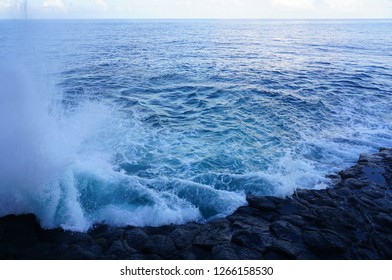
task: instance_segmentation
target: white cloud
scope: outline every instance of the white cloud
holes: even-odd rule
[[[10,7],[9,5],[9,1],[0,1],[0,11],[3,10],[5,10],[9,8]]]
[[[45,0],[43,3],[43,8],[52,9],[56,9],[64,11],[67,10],[67,4],[62,0]]]
[[[392,14],[392,0],[339,0],[323,0],[328,10],[332,13],[343,14],[348,15],[352,17],[365,17],[378,17],[391,18]]]
[[[0,11],[10,10],[12,9],[16,10],[20,9],[22,5],[20,1],[16,0],[0,0]]]
[[[343,10],[350,9],[354,9],[362,5],[363,5],[362,1],[354,0],[347,0],[343,1],[339,0],[325,0],[325,2],[329,7],[333,9],[338,9],[340,10],[345,9]]]
[[[108,11],[108,4],[106,0],[95,0],[94,2],[96,6],[97,6],[106,11],[107,9]]]
[[[17,17],[19,12],[23,11],[23,2],[27,1],[27,7],[28,15],[33,18],[134,18],[392,18],[392,0],[163,0],[40,0],[0,0],[0,18]]]
[[[314,1],[312,0],[273,0],[273,3],[277,6],[281,6],[289,8],[312,8],[314,5]],[[336,0],[338,1],[340,0]]]

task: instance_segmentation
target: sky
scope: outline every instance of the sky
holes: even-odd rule
[[[392,0],[0,0],[0,18],[49,18],[60,19],[67,18],[71,19],[80,18],[88,19],[93,18],[133,19],[168,18],[225,18],[234,19],[238,18],[247,19],[299,19],[352,18],[392,18]]]

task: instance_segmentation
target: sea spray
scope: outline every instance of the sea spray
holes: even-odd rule
[[[95,223],[107,223],[118,226],[131,225],[160,225],[170,223],[181,223],[229,213],[244,203],[244,195],[216,190],[207,185],[196,184],[191,181],[161,178],[149,179],[128,175],[124,171],[118,164],[118,154],[124,153],[125,149],[132,149],[132,143],[127,141],[131,135],[145,134],[137,123],[124,119],[114,105],[103,102],[89,100],[80,102],[76,108],[66,109],[54,101],[44,100],[51,96],[32,88],[27,75],[18,69],[3,68],[1,77],[4,86],[1,91],[1,165],[0,215],[30,213],[35,213],[43,226],[47,228],[60,227],[68,230],[85,231]],[[138,145],[146,144],[139,141]]]
[[[56,110],[56,105],[52,103],[48,94],[43,91],[34,90],[33,85],[25,71],[20,67],[3,66],[1,70],[1,82],[3,86],[0,93],[1,102],[0,119],[1,138],[0,143],[1,158],[0,163],[1,192],[0,215],[28,213],[32,212],[37,214],[43,225],[49,227],[55,226],[56,216],[66,216],[71,219],[70,226],[86,230],[86,222],[77,200],[78,195],[74,185],[70,168],[74,163],[75,139],[79,136],[67,137],[61,113]]]

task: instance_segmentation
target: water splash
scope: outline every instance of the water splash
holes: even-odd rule
[[[28,213],[35,213],[44,227],[50,228],[60,226],[67,230],[85,231],[95,223],[106,223],[119,226],[128,225],[159,225],[171,223],[180,223],[228,214],[244,203],[244,194],[217,190],[207,185],[197,184],[190,181],[164,178],[146,179],[136,176],[127,175],[118,164],[118,155],[144,144],[139,135],[147,134],[137,121],[125,119],[115,105],[99,101],[88,101],[80,102],[77,107],[67,110],[48,96],[33,89],[26,75],[18,69],[2,68],[1,73],[3,87],[1,91],[0,154],[0,181],[0,215]],[[134,137],[140,141],[133,147]]]

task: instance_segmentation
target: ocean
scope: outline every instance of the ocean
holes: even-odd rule
[[[86,231],[98,222],[114,226],[155,226],[185,223],[191,221],[204,222],[228,215],[246,203],[246,194],[281,196],[293,195],[297,188],[316,189],[331,187],[332,183],[328,176],[352,165],[361,153],[375,152],[380,146],[392,147],[392,20],[78,20],[1,20],[0,29],[0,215],[34,213],[44,228],[62,227],[67,230]]]

